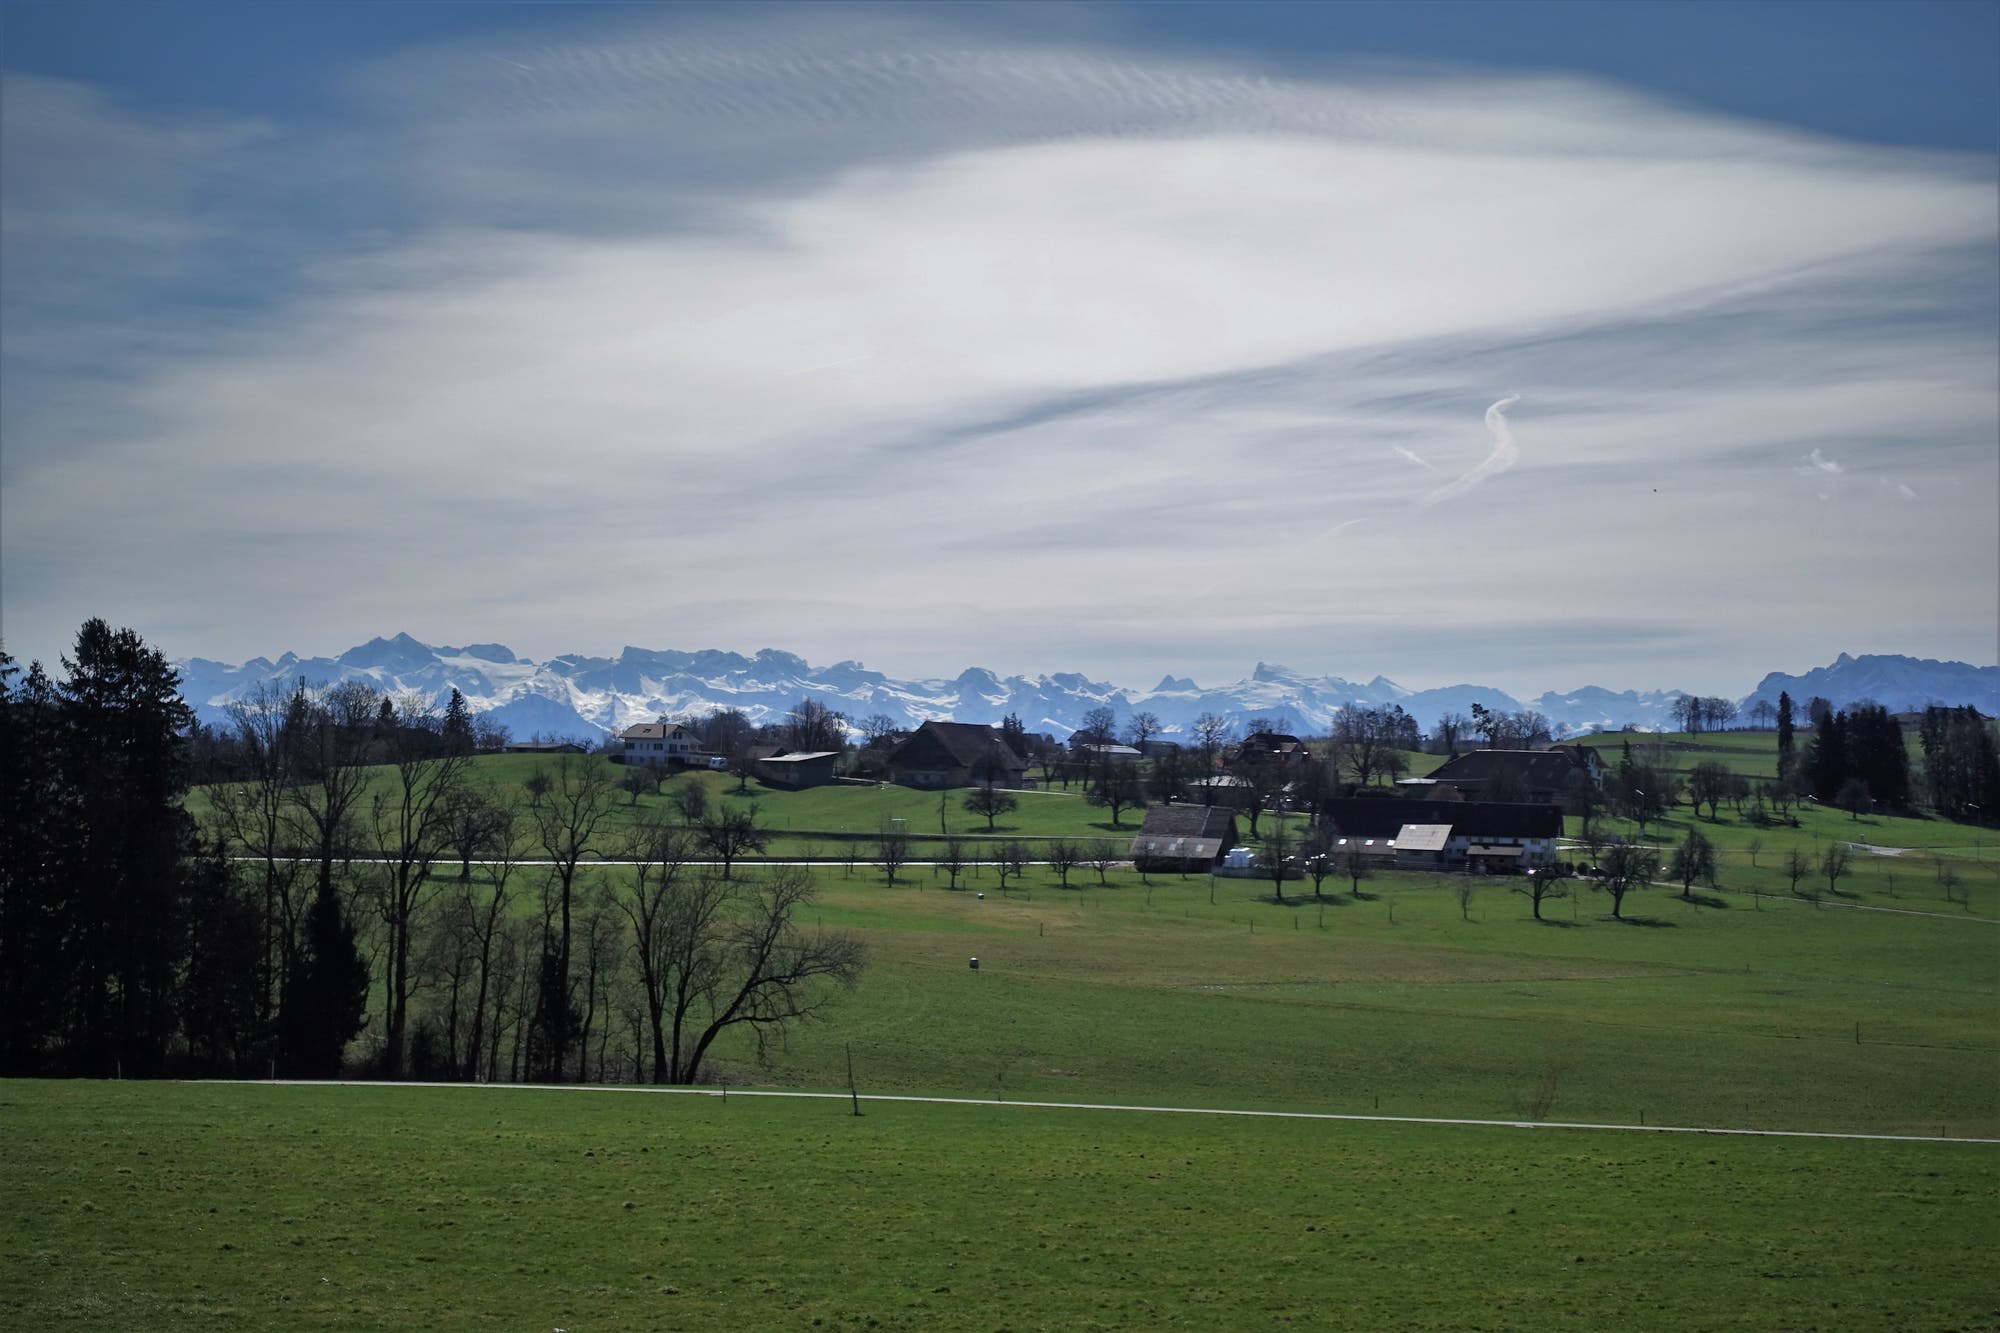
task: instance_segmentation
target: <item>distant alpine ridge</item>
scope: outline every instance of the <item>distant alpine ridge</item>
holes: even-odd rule
[[[895,679],[850,660],[816,668],[796,655],[768,648],[750,656],[714,650],[692,652],[625,647],[616,657],[562,655],[537,664],[493,643],[432,647],[402,633],[356,646],[334,658],[260,657],[236,666],[197,657],[177,661],[183,695],[206,723],[222,721],[230,704],[267,683],[288,689],[297,682],[364,681],[386,692],[414,691],[441,700],[456,686],[475,712],[487,714],[517,738],[544,735],[592,739],[658,717],[736,708],[757,722],[777,720],[804,697],[813,697],[854,722],[883,713],[903,727],[934,719],[989,723],[1017,714],[1030,730],[1065,736],[1082,725],[1087,710],[1109,705],[1121,722],[1141,709],[1157,715],[1168,736],[1186,733],[1197,716],[1213,712],[1238,725],[1260,716],[1298,733],[1322,734],[1346,705],[1400,705],[1427,730],[1447,711],[1469,715],[1473,704],[1504,711],[1538,710],[1561,734],[1614,729],[1671,730],[1673,705],[1683,691],[1617,692],[1593,686],[1520,700],[1492,687],[1465,684],[1412,692],[1381,676],[1361,683],[1259,663],[1247,678],[1206,688],[1185,677],[1165,676],[1151,690],[1132,690],[1071,673],[1004,677],[973,667],[950,679]],[[1839,706],[1867,697],[1899,711],[1928,703],[1973,704],[1989,715],[2000,710],[2000,668],[1891,656],[1841,657],[1800,677],[1771,673],[1743,701],[1743,712],[1787,689],[1800,706],[1816,694]]]

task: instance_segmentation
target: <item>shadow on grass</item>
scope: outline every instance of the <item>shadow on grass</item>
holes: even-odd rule
[[[1680,923],[1662,918],[1642,916],[1618,917],[1605,918],[1615,924],[1647,928],[1678,928]]]
[[[1711,895],[1695,893],[1696,894],[1674,895],[1676,901],[1695,906],[1719,909],[1726,909],[1731,905],[1721,898]]]
[[[1544,917],[1535,919],[1537,924],[1546,927],[1562,929],[1571,929],[1576,928],[1581,924],[1578,922],[1561,920]]]

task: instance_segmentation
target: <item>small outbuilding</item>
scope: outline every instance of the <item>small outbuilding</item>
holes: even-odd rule
[[[840,756],[839,752],[788,752],[772,754],[755,761],[756,774],[766,785],[789,790],[800,790],[832,783],[835,777],[835,768]]]

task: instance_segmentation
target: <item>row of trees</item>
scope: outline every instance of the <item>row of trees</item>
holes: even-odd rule
[[[668,1082],[694,1081],[723,1029],[747,1024],[762,1034],[819,1011],[833,987],[858,980],[863,952],[850,935],[801,930],[793,919],[813,891],[799,868],[735,877],[734,860],[762,843],[754,812],[680,801],[650,821],[612,831],[613,769],[599,761],[569,756],[531,782],[522,808],[469,781],[477,732],[455,692],[441,710],[416,697],[388,699],[360,682],[259,692],[233,708],[226,738],[231,780],[208,789],[208,822],[199,829],[184,807],[194,728],[166,661],[132,634],[88,621],[61,683],[0,658],[0,739],[6,758],[0,870],[0,1066],[6,1073],[155,1074],[171,1070],[329,1075],[379,1003],[370,1069],[386,1076],[580,1078],[627,1070]],[[604,858],[633,861],[632,874],[603,871]]]
[[[0,1070],[12,1074],[155,1076],[177,1061],[201,1069],[239,1068],[256,1052],[298,1068],[316,1065],[358,1018],[366,981],[343,905],[329,888],[311,898],[287,898],[285,971],[270,967],[275,904],[262,911],[221,844],[204,837],[182,805],[192,719],[165,658],[130,632],[93,619],[82,626],[63,681],[52,681],[37,662],[24,673],[0,654],[0,838]]]

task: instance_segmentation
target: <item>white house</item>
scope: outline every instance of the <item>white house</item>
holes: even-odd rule
[[[708,756],[698,754],[695,736],[684,726],[663,719],[656,723],[632,725],[620,733],[625,763],[659,766],[708,767]]]

